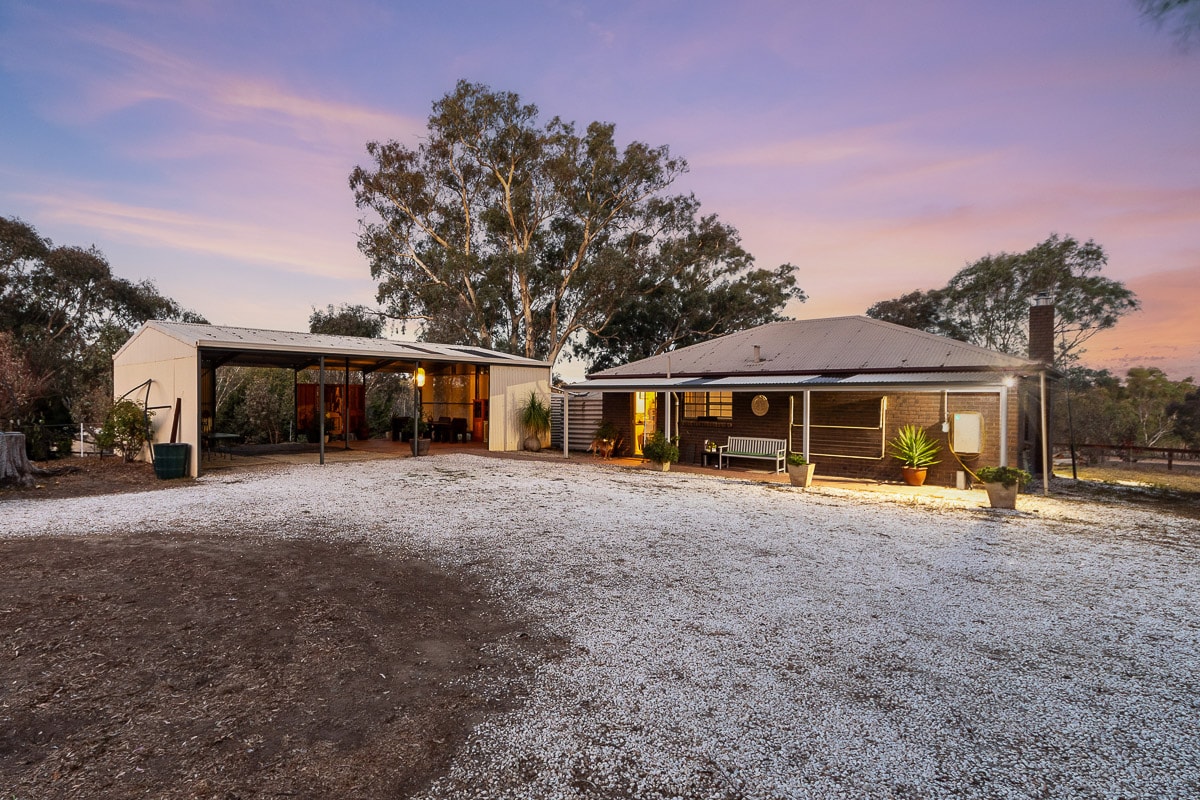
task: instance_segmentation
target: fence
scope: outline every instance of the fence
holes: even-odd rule
[[[37,462],[68,455],[83,456],[101,456],[114,454],[111,449],[102,450],[96,443],[96,436],[102,427],[102,423],[58,424],[24,423],[10,421],[8,430],[23,433],[26,438],[26,448],[28,457]]]
[[[1128,445],[1100,444],[1074,444],[1074,450],[1083,453],[1087,458],[1101,461],[1115,458],[1125,462],[1133,463],[1142,460],[1165,459],[1167,470],[1173,470],[1176,462],[1196,462],[1200,467],[1200,449],[1157,447],[1147,447]],[[1069,443],[1055,443],[1054,448],[1062,450],[1072,449]]]

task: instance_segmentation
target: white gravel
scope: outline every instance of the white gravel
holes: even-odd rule
[[[523,607],[569,643],[564,657],[539,666],[526,705],[479,726],[447,776],[427,792],[429,798],[583,797],[708,798],[1014,797],[1190,798],[1200,796],[1200,536],[1193,520],[1023,496],[1019,513],[980,510],[971,502],[913,500],[835,490],[810,491],[704,476],[622,470],[587,462],[505,460],[460,454],[429,458],[299,467],[207,477],[195,485],[144,494],[5,504],[0,536],[169,530],[362,539],[419,549],[444,566],[469,572],[492,591]]]

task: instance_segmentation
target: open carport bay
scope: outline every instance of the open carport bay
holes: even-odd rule
[[[281,468],[207,477],[194,484],[152,493],[8,504],[0,529],[5,536],[75,533],[114,534],[147,528],[186,533],[366,542],[379,551],[417,552],[536,621],[527,635],[566,641],[537,666],[521,706],[485,717],[453,757],[448,770],[421,794],[430,797],[1191,797],[1200,794],[1200,574],[1195,520],[1026,496],[1018,513],[993,512],[942,499],[909,500],[831,489],[808,491],[708,476],[638,471],[552,460],[503,460],[463,453],[444,457]]]

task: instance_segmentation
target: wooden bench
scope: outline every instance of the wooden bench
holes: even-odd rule
[[[722,469],[726,466],[729,458],[742,458],[775,461],[775,472],[784,472],[786,463],[787,442],[782,439],[775,439],[748,437],[734,437],[730,436],[720,454],[720,462]]]

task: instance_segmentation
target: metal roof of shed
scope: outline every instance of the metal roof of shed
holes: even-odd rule
[[[380,369],[391,365],[453,363],[469,364],[550,367],[548,363],[478,347],[358,337],[280,331],[155,320],[147,322],[131,337],[130,342],[150,331],[173,338],[219,360],[222,365],[273,366],[299,368],[310,366],[321,356],[341,362],[329,366],[341,366],[348,363],[351,369]],[[116,354],[121,354],[128,343]]]
[[[922,390],[964,390],[983,387],[998,387],[1005,384],[1005,374],[997,372],[927,372],[923,373],[860,373],[840,375],[811,375],[718,376],[700,377],[596,378],[573,384],[569,389],[607,392],[662,391],[683,392],[690,391],[777,391],[795,389],[829,390],[898,387],[910,389],[917,385]]]
[[[854,374],[865,377],[869,373],[892,374],[892,382],[923,382],[922,373],[965,372],[1001,372],[1030,374],[1040,366],[1029,360],[863,316],[847,316],[771,323],[596,373],[578,387],[594,387],[597,380],[619,378],[758,376],[760,380],[772,375],[793,379],[805,374],[825,376]],[[935,380],[946,380],[946,375],[938,375]]]

